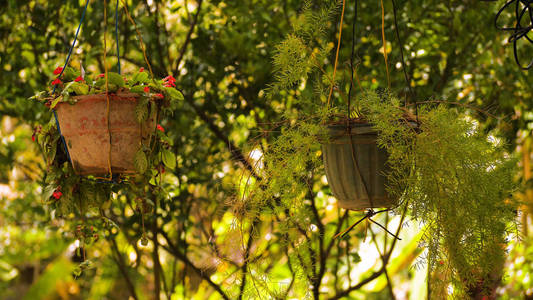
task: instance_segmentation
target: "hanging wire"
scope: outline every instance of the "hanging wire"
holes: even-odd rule
[[[401,61],[404,78],[406,82],[407,86],[412,98],[414,99],[416,97],[413,89],[410,83],[411,83],[410,79],[407,73],[406,62],[405,64],[404,53],[404,46],[399,33],[399,28],[397,20],[397,9],[396,5],[395,0],[391,0],[393,8],[393,16],[396,36],[398,41],[400,52]],[[407,106],[409,102],[407,96],[405,100],[405,105]],[[415,104],[415,109],[417,109],[416,106]]]
[[[87,0],[84,7],[75,35],[74,39],[70,48],[65,62],[63,68],[57,78],[60,78],[68,65],[80,31],[83,23],[90,0]],[[118,11],[120,0],[116,0],[115,25],[115,31],[117,54],[118,73],[121,73],[119,38],[118,21],[119,16]],[[95,180],[87,179],[89,180],[101,183],[111,183],[113,184],[123,182],[121,178],[112,173],[110,161],[111,158],[109,153],[108,167],[110,172],[108,178],[96,178]],[[53,114],[60,138],[69,162],[72,162],[65,139],[61,132],[56,110],[52,109]],[[107,1],[104,0],[104,19],[107,19]],[[109,98],[107,99],[108,105],[107,109],[108,121],[109,124]],[[54,94],[58,84],[53,85],[52,95]],[[104,45],[106,44],[106,32],[104,32]],[[104,46],[104,61],[105,63],[106,50]],[[105,26],[107,29],[107,21],[105,20]],[[107,65],[105,65],[106,69],[105,73],[107,74]],[[106,90],[107,88],[107,75],[106,77]]]
[[[134,27],[136,31],[140,45],[144,58],[145,62],[147,65],[149,69],[150,75],[153,81],[155,82],[155,79],[151,65],[148,59],[148,57],[146,53],[146,48],[143,41],[142,36],[142,35],[135,22],[130,14],[128,9],[125,0],[121,0],[122,4],[123,4],[123,8],[125,12],[127,17],[131,23]]]
[[[374,211],[373,209],[369,209],[361,219],[360,219],[345,230],[337,234],[332,238],[335,239],[339,237],[343,238],[348,232],[349,232],[359,224],[366,219],[371,222],[377,225],[381,228],[385,230],[385,232],[389,234],[395,238],[395,239],[402,240],[397,235],[391,232],[384,226],[370,218],[378,214],[385,212],[391,211],[393,209],[386,209],[378,211]]]
[[[104,50],[103,48],[104,53],[103,58],[105,77],[105,83],[106,105],[106,121],[108,132],[109,138],[108,161],[108,167],[109,175],[108,180],[112,180],[113,176],[111,159],[112,153],[112,137],[110,127],[110,104],[109,85],[108,70],[106,58],[107,54],[107,0],[104,0]]]
[[[404,51],[404,46],[402,41],[400,37],[398,24],[397,19],[397,9],[396,5],[395,0],[391,0],[393,8],[393,16],[396,36],[398,41],[400,52],[402,68],[404,76],[405,81],[412,98],[414,102],[415,110],[415,114],[417,123],[419,122],[418,115],[419,117],[418,110],[418,105],[416,99],[416,95],[414,90],[411,85],[411,81],[407,73],[407,67],[405,61],[404,54],[403,49]],[[407,95],[406,95],[404,104],[406,107],[409,103]]]
[[[332,80],[329,91],[329,93],[327,101],[327,108],[329,109],[335,83],[335,77],[337,69],[339,53],[341,45],[342,36],[343,18],[344,20],[345,4],[346,0],[342,0],[342,9],[339,28],[339,34],[334,65]]]
[[[351,76],[350,85],[348,93],[347,109],[348,121],[348,125],[350,125],[351,107],[351,95],[354,83],[354,65],[355,45],[355,41],[356,37],[355,33],[357,17],[358,1],[354,0],[354,19],[352,23],[352,42],[351,47],[350,64]]]
[[[74,47],[83,22],[87,9],[90,0],[87,0],[78,26],[75,35],[73,42],[70,48],[64,65],[63,68],[57,78],[60,78],[69,62],[70,57],[72,53]],[[52,94],[54,93],[57,86],[57,84],[55,84],[53,88]]]
[[[380,0],[381,4],[381,25],[382,25],[381,29],[383,45],[383,53],[385,64],[387,79],[388,88],[390,91],[391,86],[390,81],[390,76],[388,63],[387,46],[386,38],[385,33],[385,12],[384,7],[383,0]]]
[[[73,42],[70,48],[65,62],[63,68],[57,78],[60,78],[62,75],[69,62],[72,52],[77,40],[79,32],[80,32],[81,26],[83,23],[85,16],[90,0],[87,0],[78,26],[75,35]],[[69,162],[71,162],[71,160],[67,145],[64,136],[62,135],[56,111],[55,109],[52,109],[53,114],[60,138]],[[58,84],[54,84],[52,92],[52,96],[54,94]]]
[[[119,31],[118,26],[119,16],[118,11],[119,13],[119,0],[116,1],[115,18],[115,34],[116,40],[117,58],[117,62],[118,74],[121,74],[120,52],[119,41]]]
[[[512,33],[508,40],[513,46],[514,57],[517,64],[522,70],[530,70],[533,66],[533,57],[527,65],[522,65],[518,52],[518,42],[521,41],[528,42],[533,45],[533,37],[528,36],[533,30],[533,0],[512,0],[505,3],[496,14],[494,21],[495,28],[505,32],[511,31]],[[515,24],[514,27],[499,26],[498,21],[504,11],[515,3],[515,10],[513,23]],[[533,51],[528,52],[533,54]],[[525,22],[528,25],[524,25]]]
[[[358,1],[354,0],[354,17],[352,25],[352,38],[350,62],[351,74],[351,79],[348,94],[348,113],[347,123],[348,135],[350,138],[351,153],[354,166],[358,172],[371,207],[375,207],[365,180],[361,173],[355,153],[354,141],[351,132],[350,112],[351,100],[351,94],[353,86],[353,82],[355,73],[353,64],[355,52],[355,31],[357,19],[357,8]],[[367,220],[383,229],[387,233],[396,239],[401,240],[398,235],[391,232],[387,229],[387,227],[373,220],[372,217],[378,214],[385,213],[392,210],[394,208],[391,208],[375,211],[371,208],[366,211],[363,217],[343,231],[336,234],[333,239],[346,236],[351,230],[366,219]],[[386,42],[384,32],[384,12],[383,3],[381,0],[382,10],[382,33],[384,48],[385,65],[387,65],[386,46]],[[387,69],[387,78],[390,87],[390,81],[388,73],[388,66]]]
[[[364,177],[361,172],[355,151],[354,142],[352,132],[352,125],[350,117],[351,93],[353,85],[354,75],[354,70],[353,63],[355,51],[355,27],[357,20],[357,0],[354,0],[354,18],[352,24],[352,36],[351,53],[350,60],[351,76],[351,80],[349,89],[348,94],[348,98],[347,125],[347,129],[350,140],[351,154],[354,168],[356,169],[362,183],[371,207],[375,207],[374,206],[373,200],[369,192],[368,186]],[[339,33],[339,48],[340,46],[340,39],[342,31],[342,25]],[[344,6],[343,8],[343,16],[344,14]],[[342,18],[340,23],[342,24]]]

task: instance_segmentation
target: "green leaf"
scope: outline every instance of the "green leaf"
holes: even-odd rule
[[[55,108],[55,106],[65,97],[59,97],[55,98],[52,102],[50,106],[51,109]],[[68,97],[68,94],[67,95]]]
[[[148,161],[145,153],[141,150],[140,150],[136,152],[134,159],[134,165],[137,172],[141,174],[146,172],[146,171],[148,167]]]
[[[66,67],[63,73],[62,78],[63,82],[73,81],[75,78],[79,77],[81,73],[77,70],[71,67]]]
[[[174,153],[167,149],[163,149],[165,150],[162,150],[162,158],[164,165],[171,169],[174,169],[176,165],[176,157]]]
[[[100,205],[103,209],[109,208],[110,203],[109,198],[109,194],[106,189],[102,188],[97,188],[95,191],[95,200],[96,204]]]
[[[50,164],[54,161],[57,151],[57,141],[59,137],[58,135],[56,138],[52,139],[52,143],[44,149],[48,150],[46,151],[46,155],[48,160],[49,165]]]
[[[184,100],[184,97],[182,93],[176,89],[174,88],[169,87],[165,87],[165,91],[171,100],[181,101]]]
[[[148,98],[144,97],[141,97],[138,102],[135,108],[135,112],[137,121],[140,123],[144,122],[148,117]]]
[[[42,199],[44,203],[47,203],[50,198],[56,189],[56,185],[54,184],[50,184],[45,187],[42,194]]]
[[[120,88],[124,86],[125,84],[125,82],[123,78],[120,74],[113,72],[108,72],[108,81],[109,85],[113,84],[114,85],[118,88]],[[111,88],[110,89],[111,91]]]
[[[150,118],[156,119],[157,117],[158,107],[155,102],[156,101],[149,101],[150,113]]]
[[[89,86],[87,84],[79,82],[73,82],[70,88],[76,95],[84,95],[88,94],[89,90]]]
[[[48,94],[48,92],[46,91],[40,91],[33,96],[27,99],[32,100],[41,101],[41,102],[45,100]]]
[[[140,73],[136,73],[132,78],[132,84],[142,83],[146,83],[149,81],[149,77],[148,73],[144,72],[138,72]]]
[[[161,140],[162,141],[168,143],[169,145],[173,145],[173,140],[168,137],[168,136],[163,133],[159,131],[157,131],[158,136]]]
[[[79,189],[80,187],[80,193],[81,199],[84,201],[80,201],[79,205],[81,206],[82,211],[84,211],[88,208],[93,207],[98,207],[95,203],[96,197],[96,189],[93,184],[89,183],[81,183]]]
[[[103,78],[99,78],[95,81],[94,86],[97,87],[104,87],[105,85],[105,79]]]
[[[59,135],[54,135],[50,136],[46,135],[42,140],[42,148],[43,146],[45,157],[46,155],[47,163],[49,165],[54,161],[56,154],[57,150],[57,146],[59,138],[60,138]]]
[[[134,86],[130,88],[130,92],[140,94],[144,94],[144,86],[136,85],[138,86]]]
[[[150,88],[158,90],[163,90],[164,88],[164,87],[161,82],[160,80],[158,81],[150,81],[148,85],[149,85]]]
[[[64,95],[68,94],[71,90],[72,85],[76,82],[69,82],[67,83],[66,83],[61,93],[62,94]]]

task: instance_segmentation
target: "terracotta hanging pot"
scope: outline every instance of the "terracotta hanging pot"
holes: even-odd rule
[[[392,207],[397,202],[387,192],[386,188],[387,182],[386,176],[388,155],[385,149],[378,147],[377,142],[377,133],[369,123],[352,123],[350,131],[345,124],[329,125],[330,138],[322,147],[324,164],[327,178],[333,194],[337,199],[340,207],[353,210],[363,210],[367,208],[384,207]]]
[[[140,148],[143,139],[147,142],[148,137],[153,133],[156,126],[156,118],[154,112],[141,126],[136,119],[135,109],[140,96],[134,93],[118,93],[109,96],[110,103],[109,120],[109,129],[106,117],[107,113],[107,102],[105,94],[86,95],[72,97],[76,100],[76,104],[60,103],[56,106],[57,115],[61,131],[67,145],[72,165],[76,173],[82,175],[104,175],[109,174],[109,151],[111,147],[111,154],[110,158],[112,173],[117,174],[128,174],[135,173],[134,160],[134,155]]]

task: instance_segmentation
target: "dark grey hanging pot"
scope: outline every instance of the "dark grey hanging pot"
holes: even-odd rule
[[[329,125],[329,140],[322,145],[323,158],[327,178],[333,194],[337,199],[341,208],[355,210],[363,210],[368,208],[385,207],[392,207],[397,201],[389,196],[386,190],[387,179],[385,174],[387,170],[386,164],[388,157],[387,151],[377,146],[377,133],[369,123],[352,123],[350,132],[345,124]]]

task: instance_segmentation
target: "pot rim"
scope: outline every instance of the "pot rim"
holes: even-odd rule
[[[103,101],[107,100],[106,93],[100,93],[96,94],[92,94],[82,95],[71,96],[71,99],[77,100],[73,103],[67,102],[59,102],[56,106],[56,108],[63,104],[67,104],[74,105],[80,102]],[[109,93],[109,99],[112,101],[125,101],[134,98],[135,100],[139,99],[142,95],[137,93],[129,92],[130,91],[126,92]],[[163,99],[153,96],[149,98],[152,100],[160,101]]]

